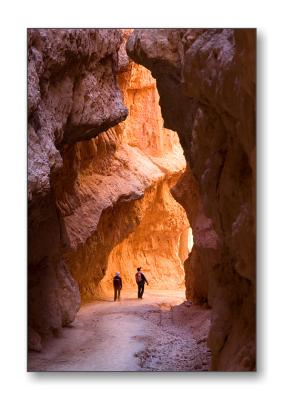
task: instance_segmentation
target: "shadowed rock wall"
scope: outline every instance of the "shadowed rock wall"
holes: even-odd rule
[[[194,247],[186,266],[187,294],[199,302],[208,300],[213,309],[212,325],[209,337],[209,344],[213,356],[212,369],[223,370],[250,370],[255,368],[255,64],[255,51],[256,39],[255,30],[245,29],[149,29],[134,31],[127,42],[127,51],[132,59],[150,69],[157,82],[162,112],[166,127],[177,131],[188,163],[187,172],[172,192],[186,209],[194,236]]]
[[[113,29],[106,30],[86,29],[29,29],[28,34],[28,266],[28,312],[30,331],[29,339],[31,346],[37,338],[36,331],[44,336],[56,332],[63,326],[71,322],[79,308],[80,298],[78,285],[71,275],[62,257],[63,249],[70,246],[70,239],[67,234],[65,222],[58,206],[55,191],[57,184],[61,180],[65,147],[79,140],[85,140],[116,124],[127,117],[127,110],[122,101],[121,93],[116,82],[115,71],[118,65],[117,56],[122,39],[120,31]],[[70,170],[71,181],[76,171]]]
[[[109,280],[113,270],[119,266],[124,277],[132,276],[127,283],[132,287],[134,270],[128,271],[124,264],[125,255],[132,257],[134,269],[136,262],[151,265],[151,281],[158,284],[161,278],[166,277],[165,284],[181,284],[185,278],[181,260],[187,252],[186,244],[180,241],[181,234],[188,229],[188,222],[184,210],[172,197],[170,190],[184,171],[185,161],[176,133],[163,128],[155,82],[148,70],[129,61],[125,51],[125,33],[115,29],[30,29],[28,34],[28,224],[29,334],[29,347],[40,351],[40,338],[59,333],[61,327],[69,324],[74,318],[82,300],[90,300],[111,285],[107,279],[99,285],[109,268]],[[164,223],[165,235],[161,235]],[[156,252],[157,256],[151,256],[152,251]],[[129,118],[123,122],[129,112]],[[160,262],[163,266],[159,272]]]

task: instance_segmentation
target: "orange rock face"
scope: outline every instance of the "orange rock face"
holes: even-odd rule
[[[142,266],[151,283],[151,287],[166,289],[180,287],[184,284],[184,270],[180,254],[184,253],[188,254],[188,244],[180,245],[180,238],[183,232],[188,230],[189,225],[184,211],[171,195],[170,189],[176,182],[185,168],[185,161],[176,133],[172,131],[164,129],[160,110],[155,82],[148,70],[131,62],[126,71],[119,74],[119,81],[129,113],[128,118],[122,123],[89,142],[79,143],[72,147],[72,154],[66,153],[64,159],[69,160],[75,165],[77,175],[70,190],[62,186],[62,181],[59,182],[57,194],[58,204],[65,222],[65,229],[71,245],[71,250],[66,252],[64,258],[79,285],[82,299],[89,300],[102,293],[112,289],[112,279],[116,271],[120,271],[125,287],[136,287],[135,274],[137,265]],[[72,190],[72,205],[76,198],[77,207],[72,207],[72,212],[65,216],[66,196]],[[68,163],[66,176],[71,168]]]
[[[188,244],[181,241],[182,234],[187,233],[189,225],[184,211],[172,197],[170,190],[185,167],[185,162],[176,132],[164,128],[160,108],[158,104],[159,98],[155,81],[147,69],[131,62],[127,71],[120,75],[119,80],[124,96],[124,101],[128,108],[129,112],[127,120],[121,123],[119,128],[122,132],[122,143],[126,143],[145,155],[147,159],[146,164],[150,161],[159,168],[163,175],[162,179],[155,180],[144,196],[142,209],[139,213],[142,217],[138,227],[121,243],[113,249],[109,256],[106,276],[99,285],[104,289],[111,289],[113,276],[116,271],[120,271],[126,287],[136,286],[134,277],[137,266],[142,266],[145,273],[153,288],[173,289],[184,285],[184,270],[182,262],[188,256]],[[141,171],[141,175],[149,173]]]
[[[164,128],[155,81],[148,70],[128,61],[120,30],[96,30],[34,30],[29,33],[29,284],[29,307],[30,343],[36,343],[36,348],[40,349],[36,334],[47,335],[51,333],[57,334],[59,329],[73,320],[81,301],[91,300],[103,291],[108,291],[112,285],[112,274],[119,269],[126,287],[134,287],[134,275],[137,263],[143,267],[152,287],[175,288],[184,283],[184,271],[182,262],[188,255],[188,242],[187,238],[189,226],[185,211],[174,199],[170,192],[185,169],[185,158],[176,133]]]
[[[150,284],[150,288],[165,289],[174,289],[184,287],[184,270],[182,262],[182,251],[188,251],[187,242],[180,247],[182,233],[188,231],[188,224],[184,214],[184,210],[173,199],[169,190],[169,183],[165,181],[152,186],[150,190],[145,192],[143,201],[142,216],[141,221],[137,228],[121,243],[112,250],[109,256],[107,266],[107,273],[101,283],[101,287],[106,290],[112,288],[112,279],[116,271],[120,271],[124,287],[136,287],[136,283],[134,277],[137,266],[142,266],[144,272]]]
[[[149,68],[156,79],[165,126],[178,132],[187,162],[187,173],[172,192],[183,205],[187,212],[194,236],[194,246],[190,258],[186,263],[187,293],[198,301],[208,300],[213,309],[212,325],[209,337],[209,343],[213,356],[212,369],[223,370],[253,370],[255,366],[255,181],[255,55],[256,38],[255,30],[247,29],[148,29],[135,31],[128,40],[127,49],[131,58]]]

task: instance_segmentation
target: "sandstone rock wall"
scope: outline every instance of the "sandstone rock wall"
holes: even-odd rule
[[[170,190],[184,171],[185,163],[176,133],[164,128],[160,110],[155,82],[148,70],[129,61],[125,51],[125,35],[118,30],[38,29],[28,31],[28,99],[29,103],[28,130],[29,261],[29,340],[31,348],[40,349],[39,335],[58,334],[60,328],[73,320],[81,302],[93,299],[102,290],[109,289],[111,273],[119,267],[127,285],[133,286],[133,269],[136,263],[151,266],[151,282],[157,285],[164,276],[165,287],[183,283],[184,275],[181,258],[187,253],[187,244],[179,238],[189,227],[184,209],[171,197]],[[124,261],[131,256],[131,273]],[[165,234],[161,235],[160,228],[165,228]],[[100,283],[107,272],[106,278]]]
[[[85,140],[116,124],[127,116],[127,110],[123,103],[116,79],[116,70],[118,66],[117,55],[122,40],[121,33],[114,29],[105,30],[87,29],[29,29],[28,34],[28,266],[28,310],[30,333],[34,330],[44,336],[59,330],[62,326],[72,321],[80,305],[80,297],[78,285],[71,275],[62,257],[63,249],[68,247],[71,241],[66,231],[66,225],[58,207],[55,190],[62,175],[65,148],[79,140]],[[73,168],[68,179],[72,180],[77,172]]]
[[[135,287],[134,277],[137,265],[141,265],[147,274],[153,287],[166,289],[183,285],[184,279],[184,271],[179,252],[179,239],[182,231],[187,230],[189,225],[184,211],[170,193],[170,189],[176,182],[185,168],[185,161],[176,133],[164,128],[160,110],[155,82],[148,70],[131,62],[119,75],[119,82],[129,114],[126,120],[91,141],[79,143],[69,149],[63,158],[67,160],[66,169],[63,174],[67,178],[65,187],[60,179],[56,194],[58,207],[63,218],[70,243],[70,250],[65,252],[64,258],[79,286],[83,301],[87,301],[112,289],[112,277],[117,270],[121,272],[125,288]],[[77,172],[75,180],[68,185],[70,168]],[[188,248],[183,247],[183,251],[188,253]]]
[[[186,263],[188,295],[199,301],[208,299],[213,309],[213,316],[209,342],[213,357],[212,369],[225,370],[250,370],[255,368],[255,64],[255,30],[245,29],[149,29],[135,31],[128,40],[127,51],[132,59],[150,69],[156,79],[165,126],[178,132],[188,165],[186,174],[174,190],[175,197],[185,206],[193,231],[194,245],[190,258]]]
[[[117,270],[119,271],[123,280],[123,288],[129,288],[136,287],[135,276],[137,266],[142,266],[144,272],[149,282],[151,288],[162,289],[171,289],[184,288],[184,270],[179,248],[180,242],[180,238],[184,230],[188,230],[188,224],[183,209],[174,201],[170,192],[168,181],[162,181],[157,184],[152,186],[150,190],[145,193],[143,200],[143,205],[141,222],[135,230],[121,243],[114,248],[111,252],[108,259],[107,273],[101,283],[102,290],[107,290],[112,289],[112,278]],[[182,249],[188,252],[188,244],[184,243]]]
[[[176,133],[164,128],[159,103],[159,97],[156,87],[156,83],[148,70],[141,66],[131,62],[126,71],[119,75],[119,81],[129,113],[127,120],[121,123],[118,128],[121,133],[121,142],[129,145],[132,150],[138,151],[146,159],[141,161],[141,166],[150,163],[161,171],[163,178],[158,180],[150,171],[140,168],[140,175],[152,176],[151,189],[146,192],[143,201],[143,211],[139,211],[141,218],[139,225],[124,241],[114,248],[109,257],[108,262],[107,273],[100,285],[103,290],[111,289],[112,285],[112,277],[115,271],[120,271],[122,275],[124,286],[129,287],[136,286],[134,276],[137,265],[142,266],[152,287],[166,289],[184,287],[184,268],[182,262],[188,255],[188,243],[181,243],[181,236],[183,232],[187,232],[189,227],[185,212],[173,198],[169,191],[185,168],[185,159]]]

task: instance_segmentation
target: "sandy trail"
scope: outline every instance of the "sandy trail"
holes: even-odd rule
[[[184,302],[184,290],[170,291],[155,291],[146,289],[143,300],[136,299],[136,291],[123,291],[121,302],[113,302],[111,298],[82,306],[75,320],[70,327],[64,328],[60,337],[51,339],[45,344],[42,353],[30,352],[28,358],[28,371],[193,371],[208,370],[210,362],[210,354],[206,345],[206,339],[210,323],[210,310],[195,306],[188,307]]]

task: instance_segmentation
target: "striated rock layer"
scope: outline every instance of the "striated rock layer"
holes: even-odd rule
[[[149,29],[135,31],[128,40],[127,51],[132,59],[150,69],[157,82],[162,112],[166,127],[177,131],[187,160],[187,171],[173,190],[174,195],[186,210],[193,230],[194,246],[186,267],[187,294],[197,302],[208,301],[213,308],[212,325],[208,341],[213,355],[212,370],[251,370],[255,368],[255,50],[256,40],[255,29]]]
[[[189,226],[185,212],[172,196],[169,190],[178,180],[185,168],[185,161],[176,133],[164,128],[158,103],[159,99],[154,80],[148,70],[129,61],[125,51],[125,40],[127,35],[116,29],[30,29],[28,34],[28,224],[29,336],[29,347],[35,350],[41,350],[41,337],[59,334],[60,328],[72,322],[82,301],[90,300],[111,287],[111,278],[114,271],[120,270],[126,286],[134,286],[133,276],[137,262],[148,271],[148,277],[154,287],[175,287],[182,284],[184,277],[182,262],[188,255],[187,235]]]

